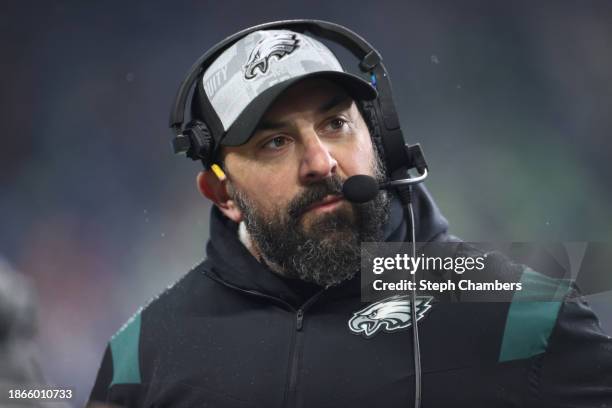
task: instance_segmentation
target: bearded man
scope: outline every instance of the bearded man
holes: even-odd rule
[[[380,192],[373,200],[356,205],[342,196],[342,184],[353,175],[369,175],[382,184],[388,173],[377,130],[366,106],[378,97],[375,79],[369,82],[345,72],[332,52],[320,41],[301,32],[280,28],[249,31],[217,51],[198,77],[192,105],[192,130],[200,146],[207,146],[208,126],[217,129],[206,170],[196,176],[200,192],[214,203],[205,260],[141,310],[110,340],[90,400],[126,406],[221,407],[413,407],[415,388],[410,314],[399,315],[407,301],[398,298],[369,305],[361,303],[359,276],[361,243],[373,241],[407,241],[412,227],[418,242],[454,241],[447,232],[447,223],[423,186],[416,186],[413,198],[415,222],[411,226],[395,193]],[[558,302],[526,308],[504,304],[421,304],[418,316],[422,342],[423,407],[556,406],[599,406],[612,396],[612,342],[596,328],[596,319],[583,302]],[[397,316],[382,318],[391,308]],[[534,273],[524,274],[533,281]]]

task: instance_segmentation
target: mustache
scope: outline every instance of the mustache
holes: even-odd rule
[[[328,195],[341,195],[342,187],[344,180],[337,175],[333,175],[333,176],[312,184],[302,193],[290,201],[287,210],[291,220],[295,220],[300,216],[312,205],[324,199]]]

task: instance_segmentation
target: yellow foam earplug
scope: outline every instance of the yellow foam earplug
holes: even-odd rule
[[[211,169],[220,181],[222,181],[226,180],[226,176],[225,174],[219,165],[215,164],[211,164]]]

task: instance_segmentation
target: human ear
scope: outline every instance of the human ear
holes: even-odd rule
[[[227,191],[227,185],[228,181],[226,177],[221,177],[212,170],[200,171],[196,180],[198,188],[201,194],[212,201],[222,212],[222,213],[233,221],[239,223],[242,219],[242,213],[236,205],[235,201],[231,199]]]

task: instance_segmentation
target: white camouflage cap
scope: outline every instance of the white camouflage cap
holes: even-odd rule
[[[224,136],[221,141],[222,145],[239,145],[247,142],[265,112],[279,95],[290,86],[300,80],[316,76],[326,78],[345,88],[353,98],[361,100],[372,100],[378,96],[375,88],[358,76],[345,72],[332,51],[319,41],[304,34],[287,30],[263,30],[254,32],[242,38],[227,49],[207,68],[198,84],[198,92],[204,92],[221,124]]]

